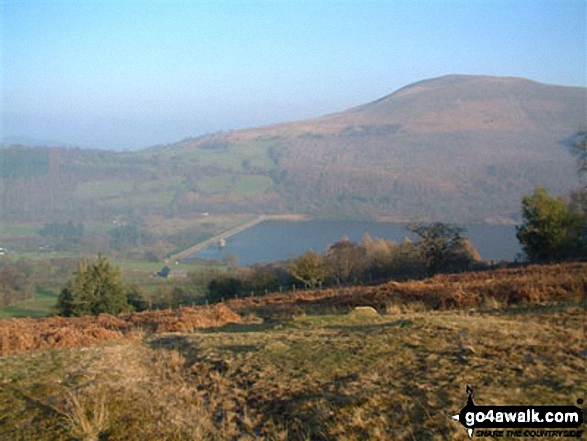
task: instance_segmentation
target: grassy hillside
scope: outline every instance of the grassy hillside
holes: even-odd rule
[[[296,212],[322,217],[391,218],[402,220],[428,219],[464,222],[517,218],[521,196],[541,184],[560,195],[576,185],[575,160],[570,151],[574,135],[587,127],[585,117],[586,89],[552,86],[514,78],[450,76],[413,84],[375,102],[340,113],[310,120],[205,136],[137,152],[122,153],[56,148],[47,150],[7,147],[0,149],[0,191],[3,209],[0,215],[4,221],[45,221],[49,220],[110,221],[113,217],[192,216],[205,212],[224,213],[246,212],[251,213]]]
[[[373,298],[365,288],[339,293],[298,292],[296,296],[247,299],[231,303],[244,317],[244,322],[223,305],[212,311],[186,309],[175,312],[149,313],[93,319],[0,322],[0,342],[4,351],[14,341],[10,329],[20,329],[20,350],[53,347],[48,350],[16,353],[0,358],[0,437],[8,439],[215,439],[278,439],[405,440],[468,439],[465,429],[450,418],[466,404],[466,384],[474,386],[477,404],[570,405],[587,394],[584,378],[586,310],[580,306],[585,292],[585,264],[570,264],[439,277],[422,282],[393,285],[397,293],[419,293],[412,298],[406,294],[397,303],[389,285],[374,289],[388,294]],[[422,298],[452,291],[456,285],[462,286],[461,297],[473,297],[484,292],[486,300],[473,309],[444,305],[448,310],[433,309]],[[361,294],[361,304],[377,306],[379,313],[351,309]],[[515,297],[513,293],[531,289],[534,295]]]
[[[5,220],[30,221],[64,220],[107,221],[120,216],[134,218],[147,215],[195,215],[206,212],[248,212],[251,204],[260,210],[264,207],[271,208],[276,198],[269,175],[271,161],[267,154],[267,146],[257,143],[240,147],[234,146],[217,149],[212,148],[183,153],[164,152],[156,150],[133,153],[120,153],[104,151],[7,147],[0,150],[0,170],[5,170],[0,186],[3,202],[2,216]],[[26,163],[33,157],[44,163],[33,169],[13,167],[13,165]]]

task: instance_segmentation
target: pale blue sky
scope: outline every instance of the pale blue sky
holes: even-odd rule
[[[400,0],[396,1],[342,0],[260,0],[256,1],[92,0],[0,0],[2,17],[1,38],[1,138],[23,137],[103,148],[139,148],[212,132],[317,116],[372,101],[410,83],[447,74],[475,74],[519,76],[547,83],[586,86],[586,19],[585,0]]]

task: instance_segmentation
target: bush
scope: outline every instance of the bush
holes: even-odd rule
[[[239,295],[242,295],[244,286],[243,281],[238,278],[230,276],[223,276],[211,280],[208,286],[208,292],[206,296],[207,300],[212,303],[216,303],[221,301],[224,299],[233,298]]]
[[[101,313],[116,314],[133,309],[128,303],[127,294],[128,288],[120,280],[120,272],[118,268],[112,266],[106,258],[100,255],[95,263],[89,263],[84,259],[80,262],[72,280],[62,290],[59,296],[57,306],[61,316],[71,316],[96,315]]]
[[[583,239],[586,222],[584,214],[571,212],[563,199],[550,196],[544,188],[538,187],[533,195],[524,197],[522,203],[522,215],[525,223],[517,227],[517,237],[527,257],[530,262],[539,263],[559,261],[579,257],[585,254],[586,245]]]
[[[128,287],[126,295],[127,301],[131,308],[137,311],[144,311],[150,308],[150,302],[139,289],[136,285],[133,285]]]

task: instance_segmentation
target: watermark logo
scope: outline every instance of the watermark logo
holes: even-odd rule
[[[489,436],[496,437],[531,437],[535,438],[546,437],[581,437],[583,430],[567,430],[579,428],[584,422],[582,409],[576,406],[479,406],[474,403],[473,389],[467,384],[467,391],[468,397],[467,402],[460,412],[452,417],[467,429],[469,437],[473,436],[475,429],[479,429],[476,433],[477,437]],[[583,405],[583,399],[578,399],[576,404]]]

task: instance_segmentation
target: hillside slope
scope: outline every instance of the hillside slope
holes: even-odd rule
[[[585,325],[587,310],[580,306],[587,275],[585,262],[449,275],[421,281],[348,289],[237,299],[229,304],[247,318],[241,322],[226,305],[110,316],[0,321],[0,353],[13,355],[0,357],[0,439],[205,440],[310,440],[469,440],[466,430],[451,418],[467,403],[466,385],[474,388],[477,405],[573,405],[586,395]],[[443,297],[461,300],[444,306],[456,310],[426,310],[435,303],[427,300]],[[351,310],[357,304],[379,307],[379,313]],[[569,429],[565,436],[577,438]]]
[[[475,76],[449,76],[415,83],[373,102],[339,113],[303,121],[211,135],[131,153],[102,152],[57,148],[51,150],[8,148],[0,149],[0,194],[2,198],[2,218],[9,220],[104,219],[127,214],[191,215],[203,212],[297,212],[319,217],[382,218],[399,220],[498,221],[517,219],[522,195],[531,192],[536,185],[543,185],[556,194],[564,194],[577,185],[572,145],[575,135],[586,128],[587,89],[540,84],[525,79]]]

